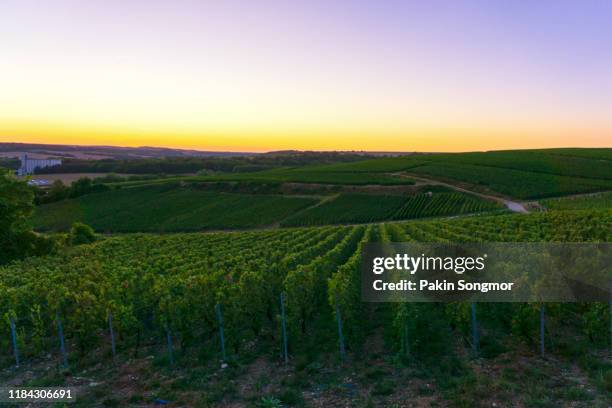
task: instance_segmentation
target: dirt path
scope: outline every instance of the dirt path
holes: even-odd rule
[[[527,213],[529,212],[525,206],[525,203],[518,202],[510,200],[505,198],[483,193],[473,191],[459,186],[444,182],[412,175],[413,174],[405,175],[405,176],[418,181],[425,182],[432,185],[438,185],[450,188],[457,191],[478,196],[486,199],[493,200],[500,203],[504,205],[510,210],[514,212],[521,213]]]

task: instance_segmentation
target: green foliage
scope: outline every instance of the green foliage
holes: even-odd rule
[[[308,170],[315,172],[355,172],[360,173],[395,172],[407,170],[422,164],[426,161],[420,161],[421,155],[416,155],[414,156],[390,157],[365,160],[356,162],[344,163],[319,166],[309,168]]]
[[[445,181],[466,183],[509,196],[523,199],[540,198],[612,190],[612,163],[610,149],[550,149],[545,150],[527,150],[480,152],[448,154],[422,154],[359,160],[359,155],[344,156],[340,155],[329,159],[311,160],[306,153],[301,155],[262,156],[238,164],[229,159],[215,159],[215,164],[206,169],[211,172],[198,176],[184,176],[167,179],[122,182],[123,187],[147,184],[162,184],[174,181],[191,182],[211,182],[226,181],[257,183],[299,183],[343,185],[409,185],[415,183],[404,172]],[[123,171],[116,167],[105,171]],[[149,173],[162,173],[149,168]]]
[[[426,217],[443,216],[462,214],[475,213],[494,210],[503,208],[500,204],[471,195],[455,192],[431,192],[433,194],[423,193],[409,198],[399,210],[393,216],[394,219],[406,219]]]
[[[95,183],[89,178],[80,178],[69,186],[67,186],[60,180],[54,181],[50,188],[46,190],[42,189],[37,189],[35,202],[38,204],[50,203],[63,200],[69,198],[74,198],[89,194],[98,193],[110,190],[110,187],[101,183]]]
[[[337,197],[325,202],[306,211],[295,215],[282,222],[281,226],[299,226],[333,224],[358,223],[378,221],[392,218],[395,213],[401,208],[406,199],[398,195],[391,195],[381,196],[365,194],[341,194]]]
[[[612,180],[606,179],[574,177],[504,168],[458,163],[460,164],[450,163],[440,161],[414,168],[411,172],[426,176],[443,179],[471,183],[513,197],[526,199],[547,197],[572,194],[593,192],[612,189]]]
[[[109,173],[148,174],[180,174],[195,173],[201,170],[216,172],[245,172],[258,171],[263,169],[287,166],[301,166],[319,164],[338,163],[354,161],[364,159],[363,155],[332,152],[278,152],[273,154],[249,155],[242,157],[238,155],[227,157],[172,157],[137,159],[138,158],[93,160],[69,158],[64,160],[62,165],[49,168],[39,169],[39,173],[43,174],[56,173]]]
[[[354,162],[310,167],[303,170],[326,172],[390,172],[409,171],[417,166],[436,164],[481,166],[485,169],[492,168],[510,169],[528,172],[590,178],[612,179],[612,149],[544,149],[542,150],[523,150],[476,152],[445,154],[428,154],[410,155],[363,160]]]
[[[18,316],[25,358],[45,347],[40,340],[52,330],[41,322],[53,322],[56,314],[61,314],[69,344],[76,344],[82,353],[95,348],[100,340],[99,333],[107,330],[107,316],[111,311],[117,338],[122,344],[135,345],[140,338],[160,336],[167,323],[181,348],[207,344],[204,348],[218,349],[215,303],[222,303],[228,352],[233,354],[256,341],[277,347],[280,343],[279,326],[279,294],[287,292],[287,321],[290,332],[290,352],[296,349],[295,338],[310,338],[321,348],[323,338],[337,340],[334,323],[336,304],[341,312],[348,351],[359,351],[368,333],[369,310],[361,300],[361,249],[366,242],[415,240],[433,242],[521,241],[608,242],[612,236],[610,211],[550,212],[525,215],[500,215],[389,224],[383,227],[371,226],[282,229],[224,233],[148,235],[132,234],[113,236],[93,245],[76,246],[59,255],[31,258],[0,267],[0,316]],[[462,370],[455,357],[457,336],[469,337],[469,307],[465,303],[454,305],[428,304],[407,304],[390,307],[384,317],[390,321],[392,347],[422,365],[453,373]],[[478,316],[483,328],[483,355],[492,357],[503,351],[503,345],[488,341],[488,333],[514,333],[516,341],[537,342],[538,305],[518,305],[478,305]],[[598,343],[607,341],[605,305],[593,305],[576,311],[582,318],[573,326]],[[567,305],[547,305],[547,323],[566,322]],[[0,336],[0,344],[8,346],[8,336]],[[320,320],[333,324],[318,326]]]
[[[548,209],[561,210],[581,210],[604,209],[612,209],[612,192],[606,192],[591,195],[571,197],[556,199],[542,200],[541,204]]]
[[[498,151],[433,155],[429,157],[433,161],[454,164],[483,166],[487,168],[513,169],[527,172],[549,174],[563,176],[580,177],[598,179],[612,179],[612,160],[599,160],[599,155],[610,155],[611,149],[594,149],[590,154],[588,149],[552,149],[550,150],[520,150]]]
[[[33,190],[24,182],[17,179],[7,170],[0,168],[0,265],[16,259],[31,255],[36,255],[48,252],[53,249],[53,242],[32,232],[29,220],[34,209],[33,201],[34,197]]]
[[[188,176],[176,177],[169,179],[160,178],[155,180],[126,182],[116,184],[122,186],[132,186],[158,184],[162,184],[174,181],[178,181],[192,183],[215,182],[270,183],[296,183],[330,185],[411,185],[415,182],[409,178],[397,175],[385,174],[377,172],[348,172],[344,171],[332,172],[320,171],[318,167],[298,167],[296,168],[277,168],[266,171],[224,174]]]
[[[96,240],[96,236],[93,229],[89,226],[79,222],[77,222],[72,225],[70,232],[69,238],[72,245],[78,245],[90,243],[94,242]]]
[[[50,188],[45,191],[41,189],[37,189],[36,202],[38,204],[59,201],[67,198],[70,190],[61,180],[55,180],[52,184]]]
[[[5,231],[19,231],[27,228],[27,220],[31,215],[33,211],[33,190],[29,187],[25,181],[21,181],[12,176],[8,170],[0,169],[0,230]]]
[[[222,175],[206,177],[196,177],[191,180],[198,181],[213,181],[217,180],[232,181],[265,182],[292,182],[322,184],[355,185],[409,185],[415,183],[408,178],[376,173],[338,172],[333,172],[317,171],[316,168],[299,167],[297,168],[285,168],[259,172],[230,175]]]
[[[11,170],[16,170],[20,167],[20,163],[21,163],[19,159],[15,158],[0,157],[0,167],[2,167]]]
[[[78,198],[40,206],[36,210],[34,225],[39,230],[66,230],[75,222],[85,222],[98,231],[127,232],[162,231],[188,231],[208,229],[246,228],[267,225],[279,220],[303,208],[316,203],[316,199],[273,195],[255,195],[209,192],[190,187],[183,187],[177,184],[166,184],[142,187],[118,189],[96,194],[89,194]]]
[[[385,220],[395,220],[463,214],[480,212],[501,209],[499,204],[470,195],[456,192],[434,192],[403,196],[397,195],[342,194],[336,198],[291,217],[282,222],[282,226],[300,226],[373,222]]]
[[[537,198],[599,191],[612,189],[612,149],[550,149],[546,150],[526,150],[441,154],[411,155],[392,158],[371,159],[357,162],[305,168],[299,171],[337,173],[392,173],[405,171],[428,177],[454,182],[463,182],[481,186],[493,191],[517,198]]]
[[[280,400],[274,397],[264,397],[258,402],[257,407],[262,408],[281,408],[282,404]]]
[[[109,187],[102,184],[93,184],[91,179],[87,178],[81,178],[76,181],[72,183],[66,195],[70,198],[75,198],[87,194],[103,192],[109,190]]]

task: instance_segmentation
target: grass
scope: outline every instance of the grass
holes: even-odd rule
[[[194,231],[208,229],[225,229],[259,227],[274,223],[305,207],[315,204],[319,200],[314,198],[288,197],[277,195],[256,195],[209,192],[188,187],[182,187],[175,184],[119,189],[58,202],[38,207],[34,219],[35,229],[59,231],[68,229],[72,223],[78,221],[87,223],[99,231],[123,232],[180,231]]]

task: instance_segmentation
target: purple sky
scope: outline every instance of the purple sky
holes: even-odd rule
[[[492,143],[482,148],[512,147],[518,133],[526,145],[568,145],[580,135],[579,145],[610,145],[612,124],[612,6],[610,1],[253,1],[50,1],[4,0],[0,7],[0,140],[25,141],[72,141],[141,144],[150,140],[163,144],[169,133],[176,137],[166,144],[196,147],[290,147],[403,149],[415,145],[446,144],[454,149],[477,147],[485,138]]]

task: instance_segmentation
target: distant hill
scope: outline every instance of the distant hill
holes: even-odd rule
[[[348,150],[326,151],[328,152],[316,151],[288,150],[280,150],[278,151],[273,151],[262,153],[262,155],[273,156],[279,156],[300,155],[311,154],[332,153],[348,155],[360,155],[372,157],[381,156],[386,157],[405,156],[409,155],[428,154],[432,154],[429,152],[403,152],[381,151],[368,151]]]
[[[207,151],[189,150],[143,146],[143,147],[90,146],[42,144],[12,143],[0,143],[0,157],[17,157],[24,153],[29,154],[32,158],[55,157],[82,159],[138,159],[172,157],[229,157],[250,156],[257,155],[257,153],[243,152],[225,152]]]
[[[15,143],[0,143],[0,158],[15,158],[26,152],[33,159],[44,158],[65,158],[91,160],[110,159],[124,160],[129,159],[170,158],[234,157],[263,156],[275,157],[280,156],[313,156],[330,154],[373,157],[380,156],[401,156],[427,153],[405,152],[397,152],[341,151],[330,152],[312,151],[288,150],[273,151],[265,153],[241,152],[204,151],[189,149],[178,149],[146,146],[138,147],[103,146],[92,146],[45,144]]]

